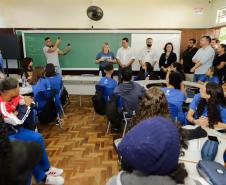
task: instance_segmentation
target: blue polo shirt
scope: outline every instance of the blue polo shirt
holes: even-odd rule
[[[98,84],[101,85],[105,86],[107,91],[106,94],[106,96],[108,96],[112,95],[115,88],[116,86],[117,88],[117,81],[113,79],[110,77],[102,77],[99,82]]]
[[[200,92],[199,94],[196,94],[193,99],[193,100],[189,106],[189,108],[193,110],[195,113],[197,110],[197,109],[199,102],[201,98]],[[219,106],[219,108],[221,119],[223,123],[226,123],[226,107]],[[207,117],[207,107],[205,107],[202,115]]]
[[[170,88],[169,88],[166,87],[161,89],[164,93],[168,102],[169,103],[177,106],[178,108],[178,119],[179,121],[183,121],[184,119],[184,115],[182,107],[184,102],[186,99],[186,97],[184,93],[178,89]]]
[[[45,78],[40,78],[36,84],[34,85],[32,85],[32,89],[34,96],[35,101],[36,99],[36,95],[37,97],[38,92],[47,90],[51,88],[49,81]]]
[[[97,60],[101,58],[105,59],[104,60],[104,62],[99,63],[99,67],[105,67],[109,62],[108,63],[107,59],[115,59],[115,57],[114,53],[110,52],[106,53],[102,52],[99,52],[96,56],[96,58]]]
[[[50,84],[51,89],[55,89],[59,91],[60,90],[61,90],[63,84],[61,75],[60,74],[56,74],[56,75],[50,77],[46,77],[46,80],[48,80]]]
[[[202,82],[214,82],[218,84],[219,84],[219,78],[217,76],[209,77],[205,75],[201,77],[200,80]]]

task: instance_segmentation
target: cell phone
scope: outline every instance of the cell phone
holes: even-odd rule
[[[226,134],[226,129],[221,129],[223,130],[217,130],[218,132]]]
[[[214,141],[219,142],[217,137],[215,136],[208,136],[208,139]]]
[[[58,40],[60,40],[60,37],[58,37]]]
[[[69,44],[68,42],[67,46],[71,46],[70,42]]]

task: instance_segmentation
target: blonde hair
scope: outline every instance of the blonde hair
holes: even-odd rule
[[[102,47],[102,53],[104,50],[104,46],[110,46],[109,43],[105,42]],[[108,52],[110,52],[110,48],[109,47]]]

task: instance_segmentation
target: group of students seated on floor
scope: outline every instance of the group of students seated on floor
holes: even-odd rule
[[[15,184],[18,185],[31,185],[31,178],[33,175],[38,183],[42,182],[43,183],[53,185],[64,185],[64,179],[62,176],[63,170],[51,166],[45,147],[44,137],[38,132],[36,122],[36,98],[38,97],[38,93],[53,89],[57,91],[61,91],[63,85],[61,75],[57,74],[53,64],[47,64],[45,68],[40,66],[32,68],[32,58],[24,58],[24,74],[26,77],[27,81],[32,87],[33,99],[29,96],[20,96],[20,90],[19,83],[17,79],[10,77],[5,78],[0,81],[0,156],[0,163],[1,167],[0,174],[0,184],[9,185]],[[50,113],[45,112],[46,119]]]

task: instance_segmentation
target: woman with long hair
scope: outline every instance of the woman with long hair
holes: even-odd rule
[[[137,78],[139,80],[158,80],[160,79],[158,75],[153,71],[153,66],[148,62],[144,62],[146,63],[142,63],[142,65],[140,69],[140,73],[139,71]]]
[[[196,125],[200,125],[205,127],[208,126],[211,128],[226,128],[226,100],[224,94],[223,88],[219,85],[213,82],[208,82],[207,84],[200,89],[200,94],[195,95],[195,96],[192,102],[189,107],[189,112],[188,110],[187,118],[189,122]]]
[[[33,66],[32,68],[33,64],[33,59],[29,57],[27,57],[23,59],[23,72],[27,80],[30,81],[32,76]]]

